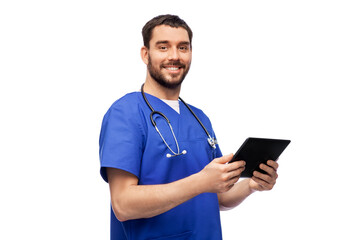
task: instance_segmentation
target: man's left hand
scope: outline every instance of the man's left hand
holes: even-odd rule
[[[262,191],[271,190],[274,186],[276,182],[276,180],[278,176],[277,171],[278,167],[278,163],[272,160],[268,160],[266,164],[260,164],[260,169],[264,170],[267,174],[264,174],[257,171],[254,171],[253,176],[250,180],[249,183],[250,188],[254,191]]]

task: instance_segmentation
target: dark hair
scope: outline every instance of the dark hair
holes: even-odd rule
[[[142,30],[143,41],[145,47],[149,48],[149,43],[152,37],[152,32],[153,30],[156,26],[165,25],[176,28],[181,27],[185,29],[188,33],[189,38],[190,42],[190,48],[191,46],[192,40],[192,36],[193,34],[190,28],[186,23],[185,21],[178,17],[179,16],[173,15],[168,14],[166,15],[160,15],[152,19],[145,24]]]

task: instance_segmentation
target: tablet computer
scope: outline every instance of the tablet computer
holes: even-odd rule
[[[284,150],[290,144],[290,140],[279,139],[253,138],[251,137],[246,139],[244,143],[242,144],[229,163],[236,161],[243,160],[246,162],[245,169],[242,173],[240,177],[252,177],[254,171],[258,171],[267,174],[258,167],[262,163],[266,164],[267,160],[272,160],[276,161]]]

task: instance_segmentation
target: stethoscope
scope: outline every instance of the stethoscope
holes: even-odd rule
[[[144,99],[146,103],[150,109],[151,110],[150,117],[152,124],[169,150],[170,150],[172,154],[169,153],[165,156],[169,158],[177,156],[182,155],[187,153],[186,149],[181,152],[180,151],[179,145],[176,137],[174,133],[173,129],[169,120],[162,112],[156,111],[154,109],[149,102],[145,95],[144,90],[144,83],[141,87],[141,92]],[[172,134],[176,144],[177,149],[177,153],[170,147],[157,127],[156,123],[153,117],[154,113],[164,118],[167,122]],[[214,149],[216,149],[217,140],[213,137],[211,137],[209,133],[203,124],[197,116],[189,106],[183,99],[179,97],[179,98],[189,110],[196,119],[203,129],[208,137],[207,141],[208,141],[209,145]]]

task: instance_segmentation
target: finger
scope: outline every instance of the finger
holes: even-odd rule
[[[239,178],[240,180],[240,175],[239,175],[237,176],[236,176],[230,179],[227,183],[229,185],[234,185],[237,181],[238,183]]]
[[[227,164],[227,169],[229,172],[237,169],[245,167],[246,164],[245,161],[237,161],[235,162],[234,162]]]
[[[276,180],[277,177],[268,175],[269,174],[263,174],[257,171],[254,171],[253,174],[253,176],[259,179],[260,179],[265,182],[269,184],[273,184]]]
[[[253,176],[252,179],[253,180],[260,185],[260,189],[258,190],[270,190],[272,189],[274,185],[272,184],[270,184],[262,179],[255,176]]]
[[[227,184],[235,178],[240,178],[241,172],[245,169],[241,169],[241,168],[234,171],[225,173],[224,174],[222,178],[222,182],[223,181]]]
[[[227,163],[233,158],[233,154],[232,153],[227,155],[226,155],[222,157],[214,159],[213,161],[218,163],[223,164]]]
[[[266,164],[276,170],[278,169],[279,165],[276,161],[270,160],[268,160]]]
[[[264,170],[266,173],[272,177],[278,176],[277,175],[276,171],[275,169],[264,164],[260,164],[260,169]]]
[[[240,177],[241,173],[243,172],[245,168],[244,167],[240,167],[242,168],[239,168],[235,170],[228,173],[229,179],[231,179],[235,177]]]

